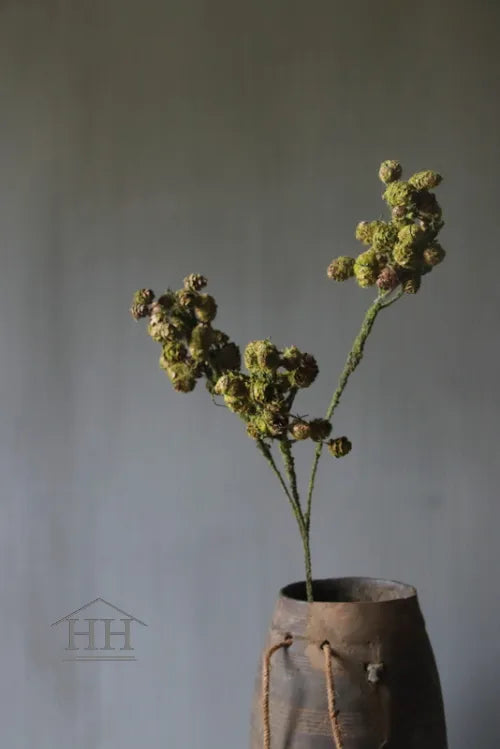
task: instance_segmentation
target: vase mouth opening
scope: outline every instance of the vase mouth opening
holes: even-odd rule
[[[413,598],[417,595],[416,590],[413,586],[397,581],[364,577],[342,577],[313,580],[313,595],[314,603],[380,603]],[[305,581],[298,581],[285,586],[280,592],[281,596],[299,602],[307,603],[306,585]]]

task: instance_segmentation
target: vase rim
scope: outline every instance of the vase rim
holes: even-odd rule
[[[417,592],[414,586],[395,580],[362,576],[349,576],[345,577],[325,578],[312,580],[314,601],[308,603],[306,593],[306,583],[302,580],[291,583],[283,587],[280,591],[280,597],[306,606],[318,604],[339,604],[346,605],[380,604],[417,598]]]

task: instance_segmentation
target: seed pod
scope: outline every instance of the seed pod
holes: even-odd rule
[[[172,309],[176,302],[176,297],[174,292],[168,291],[163,294],[157,299],[157,303],[162,307],[168,312]]]
[[[401,227],[397,236],[397,243],[400,245],[405,245],[409,247],[415,248],[425,240],[428,236],[426,231],[419,225],[412,223]]]
[[[217,329],[213,329],[213,339],[214,345],[221,347],[229,343],[229,336],[223,332]]]
[[[381,222],[381,224],[375,231],[372,238],[372,242],[373,248],[377,251],[382,251],[393,246],[398,236],[398,227],[390,223]]]
[[[290,426],[290,431],[295,440],[305,440],[311,436],[311,428],[309,424],[305,421],[301,420],[297,420]]]
[[[273,401],[275,394],[275,390],[272,383],[268,380],[261,378],[253,378],[250,383],[250,398],[258,403],[265,404],[271,403]]]
[[[248,421],[246,431],[247,431],[247,435],[253,439],[259,439],[262,435],[259,429],[258,424],[256,424],[255,420],[252,419]]]
[[[403,283],[403,289],[405,293],[410,294],[416,294],[420,288],[421,284],[421,277],[419,273],[415,273]]]
[[[231,342],[226,344],[221,348],[213,353],[213,360],[217,369],[220,371],[231,370],[238,370],[241,365],[241,358],[240,351],[237,345]]]
[[[392,210],[391,214],[393,219],[397,222],[399,222],[406,217],[407,213],[406,207],[403,205],[397,205],[392,208]]]
[[[194,273],[187,276],[184,280],[184,288],[197,292],[201,291],[207,284],[207,279],[203,275]]]
[[[150,310],[150,316],[151,324],[155,325],[154,324],[168,321],[168,313],[165,307],[157,302],[153,304]]]
[[[193,328],[189,344],[189,351],[193,359],[200,361],[206,361],[213,338],[213,331],[210,325],[200,323]]]
[[[442,176],[437,172],[430,170],[425,170],[416,173],[409,178],[408,183],[417,189],[417,190],[432,189],[438,186],[442,180]]]
[[[415,195],[415,188],[407,182],[401,181],[394,181],[388,185],[383,195],[384,200],[392,207],[401,206],[409,206],[414,203]]]
[[[379,264],[375,250],[371,249],[357,256],[354,266],[354,274],[358,284],[362,287],[366,287],[374,285],[377,279],[379,271]]]
[[[354,258],[347,256],[341,256],[332,261],[332,263],[328,266],[327,275],[330,279],[337,281],[344,281],[353,276],[354,274],[354,265],[355,261]]]
[[[376,282],[379,289],[383,291],[390,291],[397,287],[399,283],[399,277],[397,271],[391,266],[387,266],[383,268],[378,277]]]
[[[141,318],[146,317],[149,313],[149,307],[152,303],[154,299],[154,292],[150,289],[140,289],[134,293],[131,307],[130,308],[131,315],[137,320]]]
[[[295,346],[291,346],[284,349],[282,353],[282,361],[281,359],[282,366],[289,370],[296,369],[294,368],[298,367],[302,359],[302,354],[299,349]]]
[[[360,221],[357,226],[355,233],[356,238],[364,244],[370,246],[372,242],[374,231],[384,222],[378,221],[373,221],[369,222],[365,221]]]
[[[148,326],[148,332],[150,336],[155,342],[164,343],[178,339],[179,335],[177,329],[169,322],[161,322],[153,323],[151,320]]]
[[[182,362],[186,359],[187,355],[187,351],[185,346],[181,343],[177,341],[169,341],[164,345],[163,350],[163,355],[164,359],[169,365],[177,363]]]
[[[217,311],[217,305],[214,298],[208,294],[199,294],[195,302],[195,315],[200,322],[210,322],[215,318]]]
[[[418,264],[418,254],[412,246],[399,243],[395,245],[393,253],[394,261],[399,265],[405,268],[415,268]]]
[[[251,372],[258,369],[258,363],[257,358],[256,345],[259,341],[251,341],[246,345],[244,353],[244,363],[246,368]]]
[[[328,448],[330,452],[334,457],[338,458],[342,457],[346,455],[351,451],[352,447],[351,443],[346,436],[341,437],[329,440],[328,444]]]
[[[238,398],[248,398],[249,392],[249,378],[245,375],[243,373],[228,371],[225,375],[221,376],[217,382],[214,389],[217,394]]]
[[[186,393],[192,391],[196,384],[196,379],[192,367],[185,362],[181,362],[173,364],[166,363],[162,356],[160,364],[167,374],[173,386],[176,391]]]
[[[310,420],[310,436],[312,440],[316,442],[320,442],[326,439],[330,434],[332,428],[331,424],[328,420],[320,418]]]
[[[317,377],[319,370],[316,360],[312,355],[306,353],[302,355],[301,362],[297,368],[289,373],[289,382],[292,387],[305,388],[310,386]]]
[[[288,426],[288,416],[280,410],[279,406],[272,407],[272,405],[263,410],[262,415],[268,432],[270,436],[277,437],[284,435],[286,433]]]
[[[199,297],[198,293],[190,289],[182,289],[178,291],[177,290],[176,295],[177,301],[180,307],[187,308],[193,308],[197,301]]]
[[[229,395],[225,395],[224,398],[225,405],[232,411],[237,414],[244,415],[250,413],[251,409],[251,406],[248,399]]]
[[[402,173],[402,167],[399,161],[393,160],[387,160],[382,162],[379,171],[379,178],[383,183],[387,184],[399,179]]]
[[[444,258],[446,254],[444,249],[438,242],[434,242],[434,243],[424,250],[423,257],[424,264],[429,267],[433,267],[441,262]]]

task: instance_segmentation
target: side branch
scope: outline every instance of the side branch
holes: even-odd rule
[[[301,535],[305,529],[305,525],[303,516],[301,510],[294,497],[290,492],[280,471],[276,464],[270,448],[262,439],[256,439],[256,445],[259,450],[264,456],[266,460],[277,477],[289,501],[298,524]]]
[[[372,329],[377,316],[381,309],[388,307],[399,299],[403,293],[402,287],[393,295],[382,295],[376,298],[367,311],[360,330],[355,339],[346,361],[337,386],[326,412],[326,420],[331,421],[334,412],[339,403],[340,399],[350,377],[362,360],[366,341]],[[312,498],[319,461],[324,444],[320,442],[317,446],[314,457],[308,489],[305,517],[306,528],[309,532]]]

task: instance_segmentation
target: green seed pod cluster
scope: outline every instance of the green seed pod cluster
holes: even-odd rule
[[[421,277],[429,272],[445,258],[445,251],[435,239],[443,225],[441,208],[432,190],[443,180],[438,173],[430,170],[415,173],[408,181],[402,181],[402,165],[393,159],[382,162],[379,171],[379,177],[386,186],[383,197],[390,210],[390,220],[361,221],[356,228],[355,237],[369,248],[360,253],[357,257],[341,256],[333,260],[327,270],[328,277],[336,281],[344,281],[354,276],[359,286],[365,288],[376,284],[381,294],[391,293],[400,284],[407,293],[416,293],[420,287]]]
[[[217,306],[213,297],[200,291],[206,286],[206,278],[197,274],[192,274],[185,279],[183,288],[176,291],[169,290],[156,300],[152,291],[140,290],[134,295],[131,311],[134,318],[149,317],[148,331],[151,337],[162,346],[160,365],[169,378],[174,389],[179,392],[191,392],[200,378],[205,377],[208,390],[215,396],[220,396],[227,407],[245,421],[248,435],[257,440],[289,439],[323,441],[330,434],[330,423],[322,419],[314,419],[309,422],[292,415],[291,410],[297,390],[310,386],[317,376],[318,368],[315,358],[292,345],[280,350],[268,339],[252,341],[246,346],[244,358],[248,373],[240,372],[241,358],[239,349],[224,332],[212,327],[211,322],[216,314]]]
[[[346,455],[351,451],[352,447],[351,443],[347,437],[343,436],[338,438],[332,439],[327,442],[329,451],[334,457],[338,458],[342,457]]]
[[[200,378],[205,377],[208,389],[212,392],[215,383],[224,372],[240,369],[241,361],[239,349],[226,334],[212,327],[211,323],[216,314],[217,306],[213,297],[200,291],[206,286],[207,280],[199,274],[191,274],[185,278],[183,288],[176,291],[168,290],[155,300],[152,290],[142,289],[134,294],[130,311],[134,318],[149,317],[148,330],[150,337],[162,346],[160,365],[169,378],[175,390],[182,392],[191,392]]]
[[[315,379],[318,373],[318,366],[313,356],[302,352],[295,346],[290,346],[280,350],[268,339],[250,341],[244,352],[244,362],[249,374],[237,372],[227,372],[215,383],[214,394],[223,396],[226,405],[241,416],[246,422],[248,435],[256,440],[287,439],[290,433],[295,440],[302,440],[313,436],[314,428],[306,421],[292,415],[291,410],[294,398],[299,389],[308,387]]]

